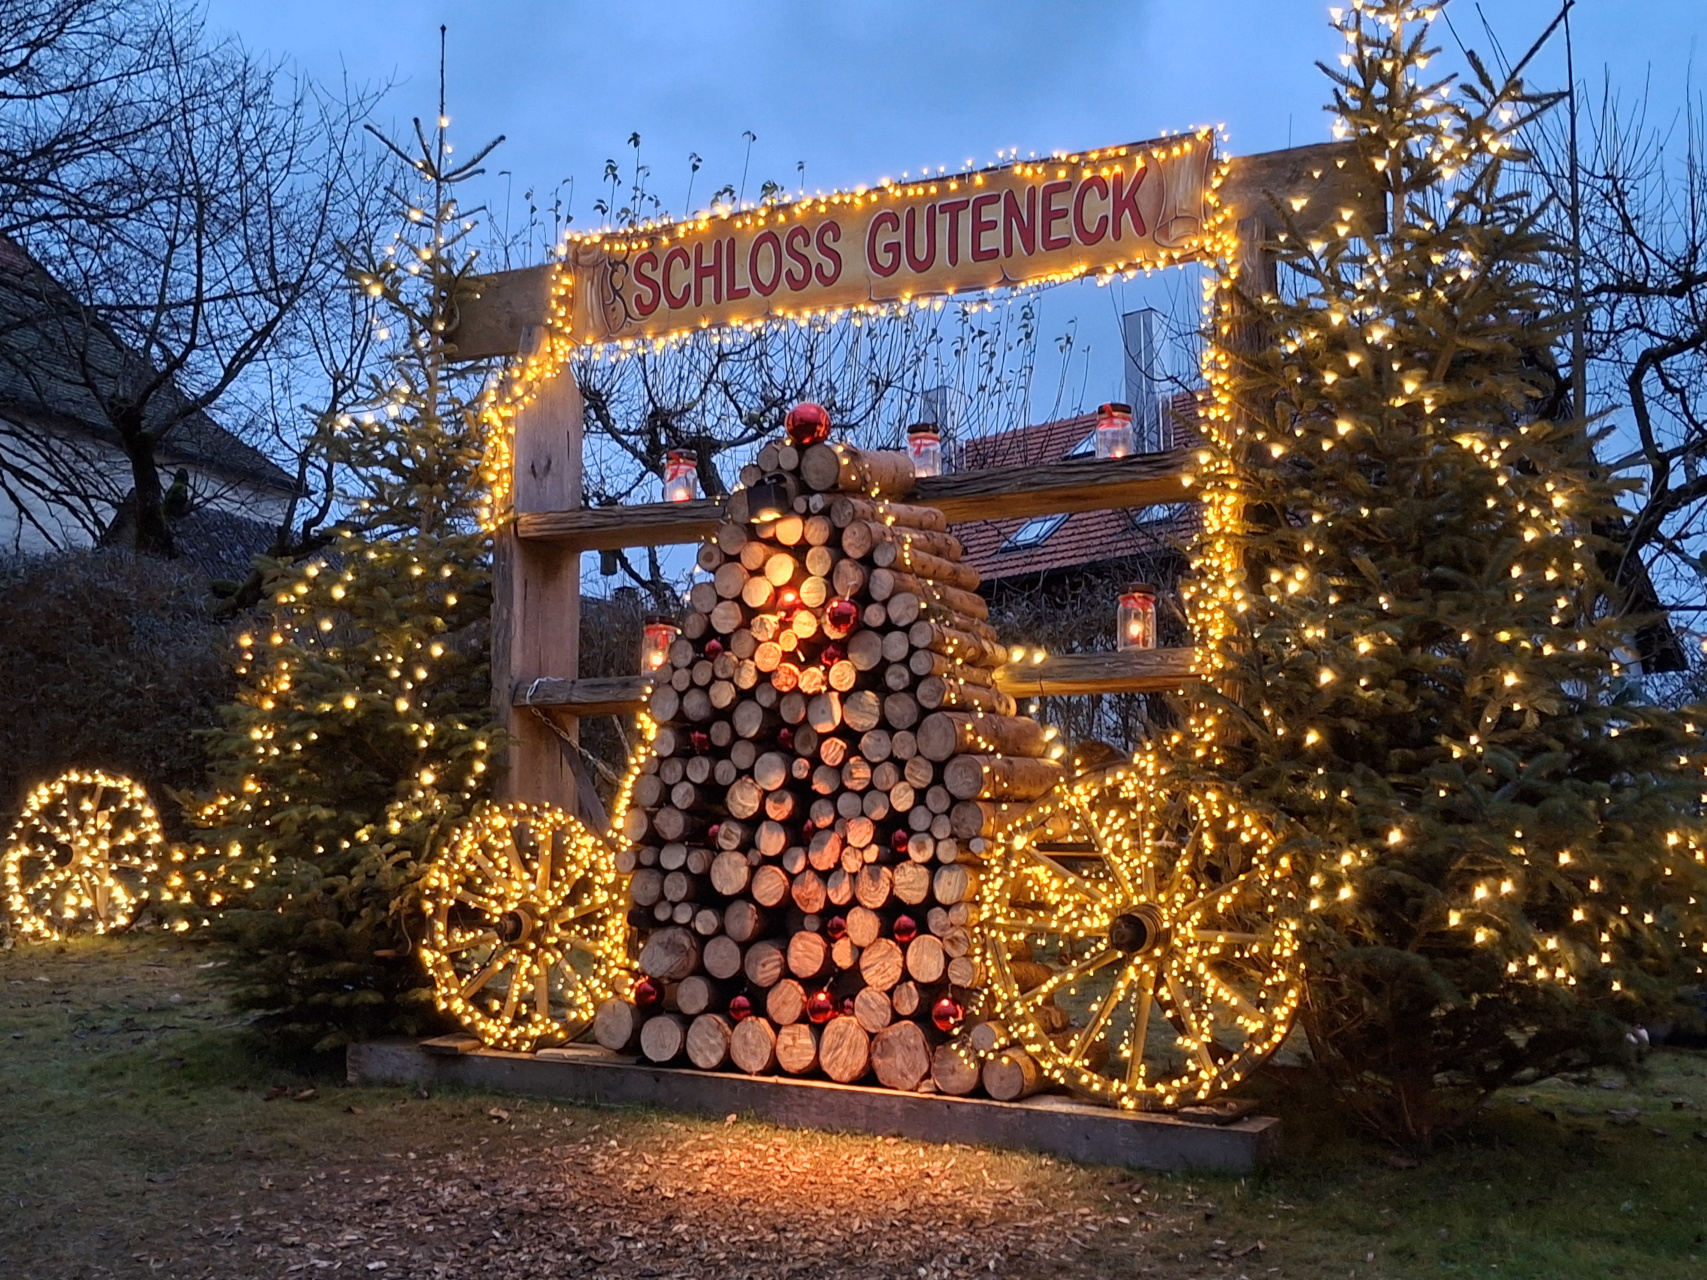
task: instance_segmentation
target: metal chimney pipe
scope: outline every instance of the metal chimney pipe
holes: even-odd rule
[[[1143,308],[1123,314],[1122,319],[1125,381],[1127,400],[1132,406],[1134,429],[1139,452],[1155,452],[1168,446],[1163,437],[1161,377],[1157,336],[1159,312],[1153,308]]]

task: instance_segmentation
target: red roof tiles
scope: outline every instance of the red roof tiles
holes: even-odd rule
[[[951,529],[965,547],[965,560],[976,568],[985,582],[1027,575],[1039,575],[1083,565],[1138,556],[1159,556],[1184,548],[1198,525],[1196,504],[1182,504],[1178,507],[1095,511],[1070,514],[1040,540],[1021,547],[1008,546],[1011,537],[1032,521],[1026,518],[960,523]],[[1058,462],[1068,457],[1094,430],[1097,415],[1090,413],[966,441],[960,470]],[[1175,442],[1186,445],[1196,438],[1194,396],[1184,394],[1174,397],[1168,408]]]

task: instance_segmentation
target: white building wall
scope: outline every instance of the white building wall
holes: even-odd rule
[[[86,437],[44,435],[39,428],[21,428],[0,419],[0,555],[33,554],[92,546],[131,487],[129,460],[115,447]],[[167,455],[160,462],[162,487],[170,486],[180,464],[190,472],[190,486],[196,507],[227,511],[276,526],[285,516],[289,498],[277,489],[223,475],[200,466],[178,463]],[[15,470],[40,479],[33,486],[14,474]]]

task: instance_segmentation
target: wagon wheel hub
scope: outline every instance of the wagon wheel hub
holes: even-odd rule
[[[1164,923],[1161,912],[1154,904],[1144,903],[1115,917],[1110,924],[1108,936],[1110,945],[1117,951],[1131,955],[1135,955],[1159,951],[1167,945],[1171,932]]]
[[[496,930],[502,942],[512,945],[519,945],[527,941],[533,934],[538,924],[538,917],[535,911],[525,903],[499,916],[496,925]]]

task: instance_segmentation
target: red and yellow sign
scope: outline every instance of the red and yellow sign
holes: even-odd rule
[[[1171,264],[1200,255],[1209,229],[1217,174],[1212,137],[1205,133],[880,186],[670,224],[574,239],[567,247],[558,305],[567,309],[570,341],[577,344],[648,342],[703,328],[892,306],[918,299]]]

